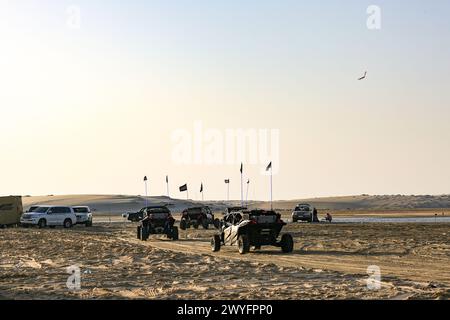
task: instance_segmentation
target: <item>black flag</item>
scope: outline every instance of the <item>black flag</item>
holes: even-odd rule
[[[225,183],[228,184],[230,183],[230,179],[225,179]]]
[[[200,192],[201,194],[203,191],[203,183],[201,183]]]
[[[250,180],[248,178],[247,184],[251,183],[250,182]]]
[[[166,183],[170,182],[168,180],[168,175],[166,175]]]
[[[148,180],[147,176],[144,176],[144,179],[142,180],[147,181]]]
[[[241,163],[240,172],[242,175],[243,171],[243,163]]]
[[[269,171],[272,167],[272,162],[270,162],[266,169],[266,171]]]
[[[188,190],[187,184],[183,185],[179,187],[180,192],[183,192]]]

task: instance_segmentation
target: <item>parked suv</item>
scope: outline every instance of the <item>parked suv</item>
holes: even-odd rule
[[[35,225],[41,228],[49,227],[62,226],[65,228],[70,228],[77,223],[77,218],[74,211],[71,207],[65,206],[40,206],[32,212],[24,213],[20,220],[21,224],[26,227]]]
[[[317,213],[317,209],[312,206],[309,204],[300,204],[295,207],[295,208],[292,214],[292,220],[294,223],[298,221],[317,222],[319,222]]]
[[[83,224],[87,227],[91,227],[92,225],[92,214],[90,208],[87,206],[76,206],[72,207],[75,213],[77,220],[77,224]]]

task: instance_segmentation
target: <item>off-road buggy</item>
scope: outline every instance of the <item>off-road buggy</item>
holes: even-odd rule
[[[220,226],[220,220],[214,217],[214,215],[211,210],[207,205],[202,207],[194,207],[183,210],[180,223],[180,229],[185,230],[188,228],[193,227],[197,230],[200,225],[205,229],[209,229],[209,225],[213,225],[217,230]]]
[[[293,251],[293,237],[289,234],[283,234],[280,241],[277,240],[283,227],[287,224],[281,220],[281,215],[272,210],[268,211],[264,210],[253,210],[249,211],[233,211],[225,215],[221,224],[220,233],[213,236],[211,243],[211,247],[213,252],[219,251],[222,245],[237,245],[241,255],[249,252],[252,246],[257,250],[264,245],[270,245],[280,247],[284,253],[289,253]]]
[[[167,207],[161,206],[159,207],[147,207],[144,212],[145,216],[140,222],[140,224],[137,228],[137,238],[144,241],[148,239],[151,234],[164,234],[170,239],[174,240],[178,240],[178,228],[174,226],[175,220]]]

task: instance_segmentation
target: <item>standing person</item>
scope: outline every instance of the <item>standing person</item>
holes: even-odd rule
[[[316,208],[314,208],[313,211],[313,215],[312,222],[318,222],[318,212]]]

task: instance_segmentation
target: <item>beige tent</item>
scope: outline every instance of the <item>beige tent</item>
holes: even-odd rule
[[[23,212],[22,199],[20,196],[11,196],[7,197],[0,197],[0,227],[3,226],[14,225],[19,224],[21,216]]]

